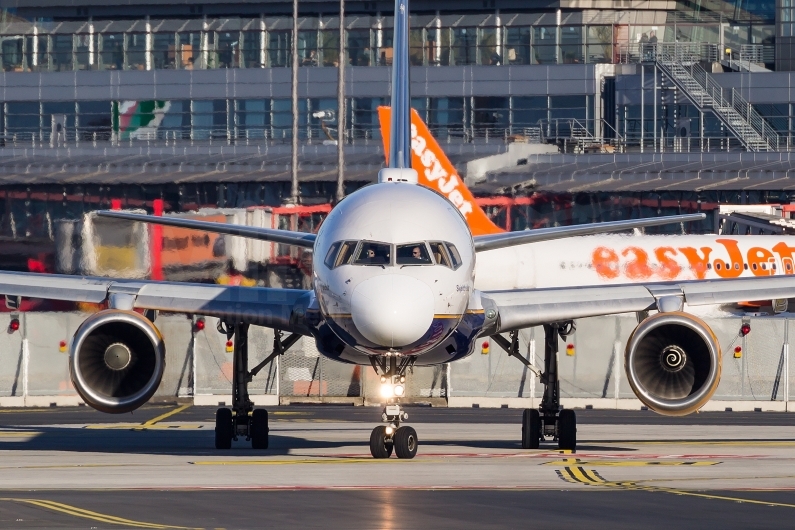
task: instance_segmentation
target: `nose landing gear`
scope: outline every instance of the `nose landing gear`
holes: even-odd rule
[[[376,373],[381,372],[382,396],[387,400],[382,413],[382,420],[387,424],[374,427],[370,437],[370,451],[373,458],[381,459],[390,457],[394,451],[398,458],[405,459],[415,458],[418,446],[418,437],[415,429],[408,426],[401,426],[400,422],[408,420],[408,413],[403,410],[400,405],[400,400],[405,394],[406,371],[413,365],[414,358],[403,358],[399,361],[397,355],[391,355],[387,358],[370,358]]]

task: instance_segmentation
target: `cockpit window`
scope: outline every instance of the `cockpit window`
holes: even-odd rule
[[[382,243],[375,243],[366,241],[361,243],[357,254],[354,263],[360,265],[390,265],[390,255],[391,245]]]
[[[449,268],[453,268],[449,257],[446,249],[444,243],[440,242],[431,242],[430,245],[431,249],[434,259],[437,264],[445,266]]]
[[[336,255],[336,259],[334,262],[334,268],[345,264],[350,264],[355,250],[358,242],[354,241],[347,241],[342,243],[340,249],[339,254]]]
[[[451,243],[446,243],[446,246],[449,252],[449,255],[451,259],[453,269],[457,269],[462,264],[462,260],[460,255],[456,247]]]
[[[337,242],[331,245],[324,260],[325,266],[330,269],[334,268],[335,263],[335,259],[341,243]]]
[[[432,262],[428,253],[425,243],[411,243],[413,244],[398,245],[396,248],[396,265],[430,265]]]

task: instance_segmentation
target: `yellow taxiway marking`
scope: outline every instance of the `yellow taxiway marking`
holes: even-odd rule
[[[782,503],[749,499],[724,495],[715,495],[679,489],[641,485],[635,482],[618,482],[608,481],[594,470],[587,470],[580,466],[568,466],[555,471],[561,479],[570,483],[628,490],[658,492],[716,500],[723,500],[741,503],[780,507],[795,508],[795,504]]]
[[[0,437],[17,437],[34,436],[39,435],[42,433],[39,431],[0,431]]]
[[[571,458],[561,460],[545,462],[540,465],[565,466],[570,466],[574,465],[578,466],[587,465],[599,466],[622,467],[664,466],[710,466],[722,463],[717,461],[699,461],[655,460],[651,461],[629,460],[582,460],[575,458]]]
[[[138,423],[118,423],[96,424],[89,424],[82,427],[82,428],[89,429],[101,430],[105,429],[110,430],[116,429],[121,430],[132,430],[136,431],[157,430],[181,430],[204,429],[205,425],[193,422],[195,423],[161,424],[146,425]]]
[[[188,527],[176,526],[145,522],[132,520],[96,512],[65,504],[53,501],[41,499],[19,498],[0,498],[2,501],[22,503],[27,504],[77,517],[93,520],[100,522],[118,525],[145,528],[167,530],[189,530]]]
[[[191,407],[191,404],[186,404],[177,407],[168,412],[164,413],[143,423],[142,426],[147,427],[151,426],[166,419],[179,413]]]

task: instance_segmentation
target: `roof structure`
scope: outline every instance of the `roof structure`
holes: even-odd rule
[[[790,152],[721,152],[717,153],[657,153],[587,154],[573,155],[567,154],[533,155],[521,161],[522,165],[488,172],[485,180],[477,183],[478,191],[497,192],[523,189],[556,192],[632,192],[657,191],[748,190],[795,190],[795,156]]]

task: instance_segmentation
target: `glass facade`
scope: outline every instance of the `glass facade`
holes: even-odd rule
[[[411,64],[430,66],[467,65],[611,63],[625,61],[632,46],[642,42],[684,42],[712,44],[738,52],[744,46],[761,46],[766,63],[774,63],[775,12],[773,0],[726,0],[714,2],[678,0],[670,10],[638,9],[625,11],[589,9],[586,1],[581,10],[505,11],[418,14],[411,17]],[[5,71],[129,70],[290,67],[291,19],[287,17],[60,21],[26,20],[5,11],[0,22],[0,63]],[[389,66],[392,59],[392,17],[376,13],[366,14],[356,13],[347,17],[345,46],[349,64],[356,66]],[[339,63],[339,18],[322,16],[299,18],[298,45],[300,66],[333,67]],[[791,0],[780,0],[781,36],[792,36],[795,10]]]
[[[27,145],[51,142],[56,124],[61,124],[66,142],[104,141],[113,143],[147,141],[235,142],[253,140],[281,140],[291,138],[292,123],[290,99],[220,99],[149,101],[11,102],[2,103],[2,137],[7,145]],[[593,96],[573,96],[527,97],[469,97],[413,98],[412,103],[439,140],[489,138],[499,142],[514,134],[527,134],[527,130],[549,126],[550,121],[567,120],[593,124]],[[347,103],[347,141],[381,139],[377,108],[389,103],[387,98],[350,98]],[[337,101],[333,99],[311,98],[299,100],[299,119],[300,137],[304,140],[320,141],[336,139],[336,121],[326,123],[311,115],[320,110],[337,112]]]

